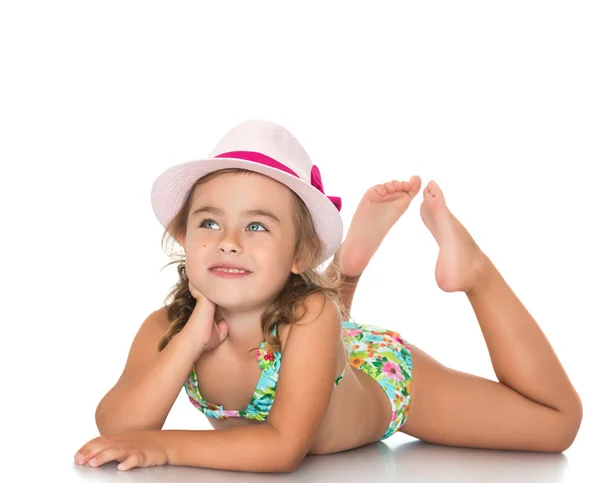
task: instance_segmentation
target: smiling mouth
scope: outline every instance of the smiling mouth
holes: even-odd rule
[[[216,268],[211,268],[210,271],[227,273],[240,274],[247,274],[251,273],[251,272],[241,269],[234,268],[218,267],[214,267]]]

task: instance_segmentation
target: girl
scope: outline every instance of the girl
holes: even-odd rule
[[[438,285],[446,292],[464,292],[476,313],[499,382],[449,369],[391,330],[347,322],[356,283],[383,239],[421,188],[420,177],[378,185],[368,190],[357,209],[342,246],[341,199],[325,195],[318,170],[294,136],[276,123],[249,120],[228,132],[207,159],[173,166],[158,177],[152,188],[153,211],[166,230],[164,238],[179,242],[186,255],[168,305],[149,315],[137,333],[121,377],[98,405],[95,418],[101,435],[85,444],[75,456],[76,463],[97,466],[116,459],[119,469],[166,464],[255,472],[291,472],[298,468],[306,454],[326,454],[354,448],[384,439],[399,431],[431,443],[469,447],[556,452],[567,450],[578,432],[582,416],[581,401],[540,328],[460,222],[450,213],[440,189],[432,180],[424,189],[420,215],[440,247],[435,274]],[[216,431],[161,430],[182,385],[194,407],[206,415]],[[324,274],[315,269],[334,254],[334,258]]]

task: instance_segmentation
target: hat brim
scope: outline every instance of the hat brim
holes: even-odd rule
[[[322,263],[332,256],[338,248],[341,242],[343,233],[343,226],[341,217],[335,205],[320,191],[301,179],[275,168],[249,161],[233,158],[207,158],[181,163],[169,168],[159,175],[152,185],[151,194],[151,202],[154,213],[161,224],[166,228],[173,218],[181,208],[190,190],[199,179],[212,172],[230,168],[239,168],[265,175],[283,184],[296,193],[304,202],[310,213],[317,236],[321,239],[324,245],[324,253],[318,263]]]

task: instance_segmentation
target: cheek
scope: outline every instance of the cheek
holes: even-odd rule
[[[189,234],[187,240],[186,249],[189,251],[199,250],[205,248],[215,241],[215,237],[218,233],[217,231],[213,231],[206,229],[193,229]]]
[[[208,250],[208,244],[206,240],[191,240],[186,246],[185,254],[186,258],[186,263],[191,266],[192,266],[200,262],[205,257]]]
[[[261,252],[261,264],[264,267],[268,267],[268,271],[272,273],[280,273],[287,276],[291,268],[293,261],[293,249],[284,243],[276,243]]]

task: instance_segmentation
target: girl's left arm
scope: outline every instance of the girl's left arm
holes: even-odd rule
[[[341,332],[341,322],[338,309],[333,301],[322,294],[317,293],[308,297],[305,302],[307,310],[303,317],[291,326],[282,360],[275,398],[266,423],[223,430],[164,430],[142,432],[158,460],[153,463],[149,457],[138,457],[125,462],[125,469],[135,466],[146,466],[164,464],[250,472],[293,472],[298,468],[312,445],[316,434],[324,419],[330,400],[336,373],[336,364]],[[121,455],[119,461],[127,456],[116,451],[106,453],[109,459],[97,461],[95,465],[116,459],[117,454]],[[98,452],[84,446],[85,460],[93,456],[102,457]]]

